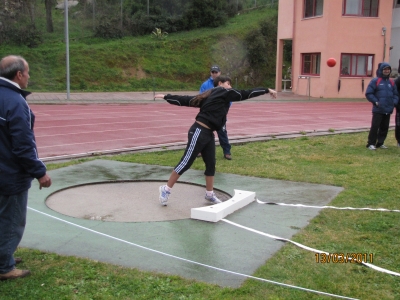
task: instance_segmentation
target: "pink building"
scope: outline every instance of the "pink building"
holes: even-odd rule
[[[365,98],[364,94],[368,84],[375,74],[378,64],[383,61],[389,62],[391,53],[391,39],[392,17],[397,0],[279,0],[277,60],[276,79],[276,87],[277,91],[282,91],[282,81],[287,71],[283,66],[283,49],[285,41],[292,40],[292,80],[291,85],[293,93],[321,98]],[[328,58],[335,58],[337,63],[334,67],[328,67],[327,62]]]

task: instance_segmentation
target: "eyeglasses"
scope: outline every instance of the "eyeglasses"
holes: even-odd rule
[[[211,73],[215,74],[219,72],[216,71],[211,71]]]

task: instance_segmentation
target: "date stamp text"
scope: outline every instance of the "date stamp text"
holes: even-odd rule
[[[341,253],[316,253],[315,255],[316,263],[373,263],[373,254],[371,253],[345,253],[347,254]]]

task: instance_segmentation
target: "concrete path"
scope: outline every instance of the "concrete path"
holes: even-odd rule
[[[223,222],[211,223],[190,219],[190,208],[208,205],[204,199],[204,176],[202,171],[188,170],[173,190],[167,207],[161,206],[158,200],[158,187],[167,180],[173,168],[100,160],[50,171],[53,184],[49,189],[39,190],[35,180],[29,194],[28,224],[21,246],[68,255],[73,255],[129,267],[175,275],[225,286],[237,287],[269,258],[283,246],[283,242]],[[188,128],[193,121],[194,114],[170,111],[177,108],[153,99],[153,93],[74,93],[68,102],[65,94],[35,93],[27,98],[37,117],[35,129],[39,150],[50,161],[56,158],[71,158],[92,153],[111,153],[110,147],[120,148],[119,141],[138,141],[137,144],[126,144],[127,151],[155,150],[168,147],[184,147]],[[326,101],[297,96],[290,93],[280,93],[278,101],[263,99],[237,106],[229,112],[228,127],[234,142],[298,136],[301,130],[307,130],[307,134],[335,134],[328,128],[334,128],[342,132],[365,131],[370,121],[370,107],[366,101]],[[288,203],[298,203],[322,206],[328,204],[342,189],[338,187],[216,173],[215,187],[222,200],[228,199],[235,189],[255,192],[260,200]],[[261,232],[289,239],[319,213],[319,209],[265,205],[254,202],[230,215],[226,219]],[[179,136],[170,135],[172,126]]]
[[[28,96],[28,102],[34,104],[63,104],[83,103],[87,104],[100,103],[142,103],[163,102],[165,101],[159,99],[155,100],[153,96],[157,93],[181,95],[194,95],[198,94],[198,91],[159,91],[155,92],[104,92],[82,93],[71,93],[68,95],[67,93],[39,92],[35,92]],[[302,100],[300,101],[313,100],[319,100],[321,99],[312,98],[305,96],[296,95],[290,92],[278,92],[278,99],[284,101],[295,101]]]
[[[285,243],[222,222],[212,223],[189,219],[189,209],[208,205],[204,199],[204,176],[202,171],[189,170],[181,178],[180,184],[174,188],[167,207],[161,206],[158,200],[158,187],[166,181],[173,168],[100,160],[89,162],[60,169],[49,172],[54,184],[48,189],[39,190],[36,180],[29,194],[28,222],[21,246],[68,255],[72,255],[139,269],[177,275],[224,286],[239,287],[247,277],[229,273],[233,272],[251,275]],[[215,186],[219,193],[233,195],[233,189],[253,191],[260,200],[268,201],[317,205],[327,205],[342,189],[338,187],[267,179],[217,173],[215,179]],[[225,218],[231,221],[262,232],[289,239],[318,214],[319,209],[312,209],[259,204],[254,202]]]

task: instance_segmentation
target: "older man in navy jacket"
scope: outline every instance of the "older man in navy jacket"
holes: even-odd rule
[[[16,249],[22,238],[26,222],[28,191],[34,178],[39,181],[39,187],[49,187],[52,179],[47,175],[45,165],[39,160],[33,130],[35,117],[28,105],[25,98],[30,93],[23,90],[28,86],[29,74],[29,66],[25,59],[19,56],[11,55],[3,58],[0,62],[0,280],[13,279],[29,275],[31,271],[18,269],[14,266],[22,260],[13,256]]]
[[[368,101],[372,103],[372,119],[371,126],[368,137],[368,141],[366,147],[371,150],[375,150],[378,148],[387,149],[384,143],[388,133],[390,121],[390,117],[393,112],[395,106],[397,106],[399,99],[398,92],[393,80],[389,78],[391,71],[391,67],[387,62],[383,62],[378,65],[377,76],[376,78],[372,79],[368,86],[365,94]]]

